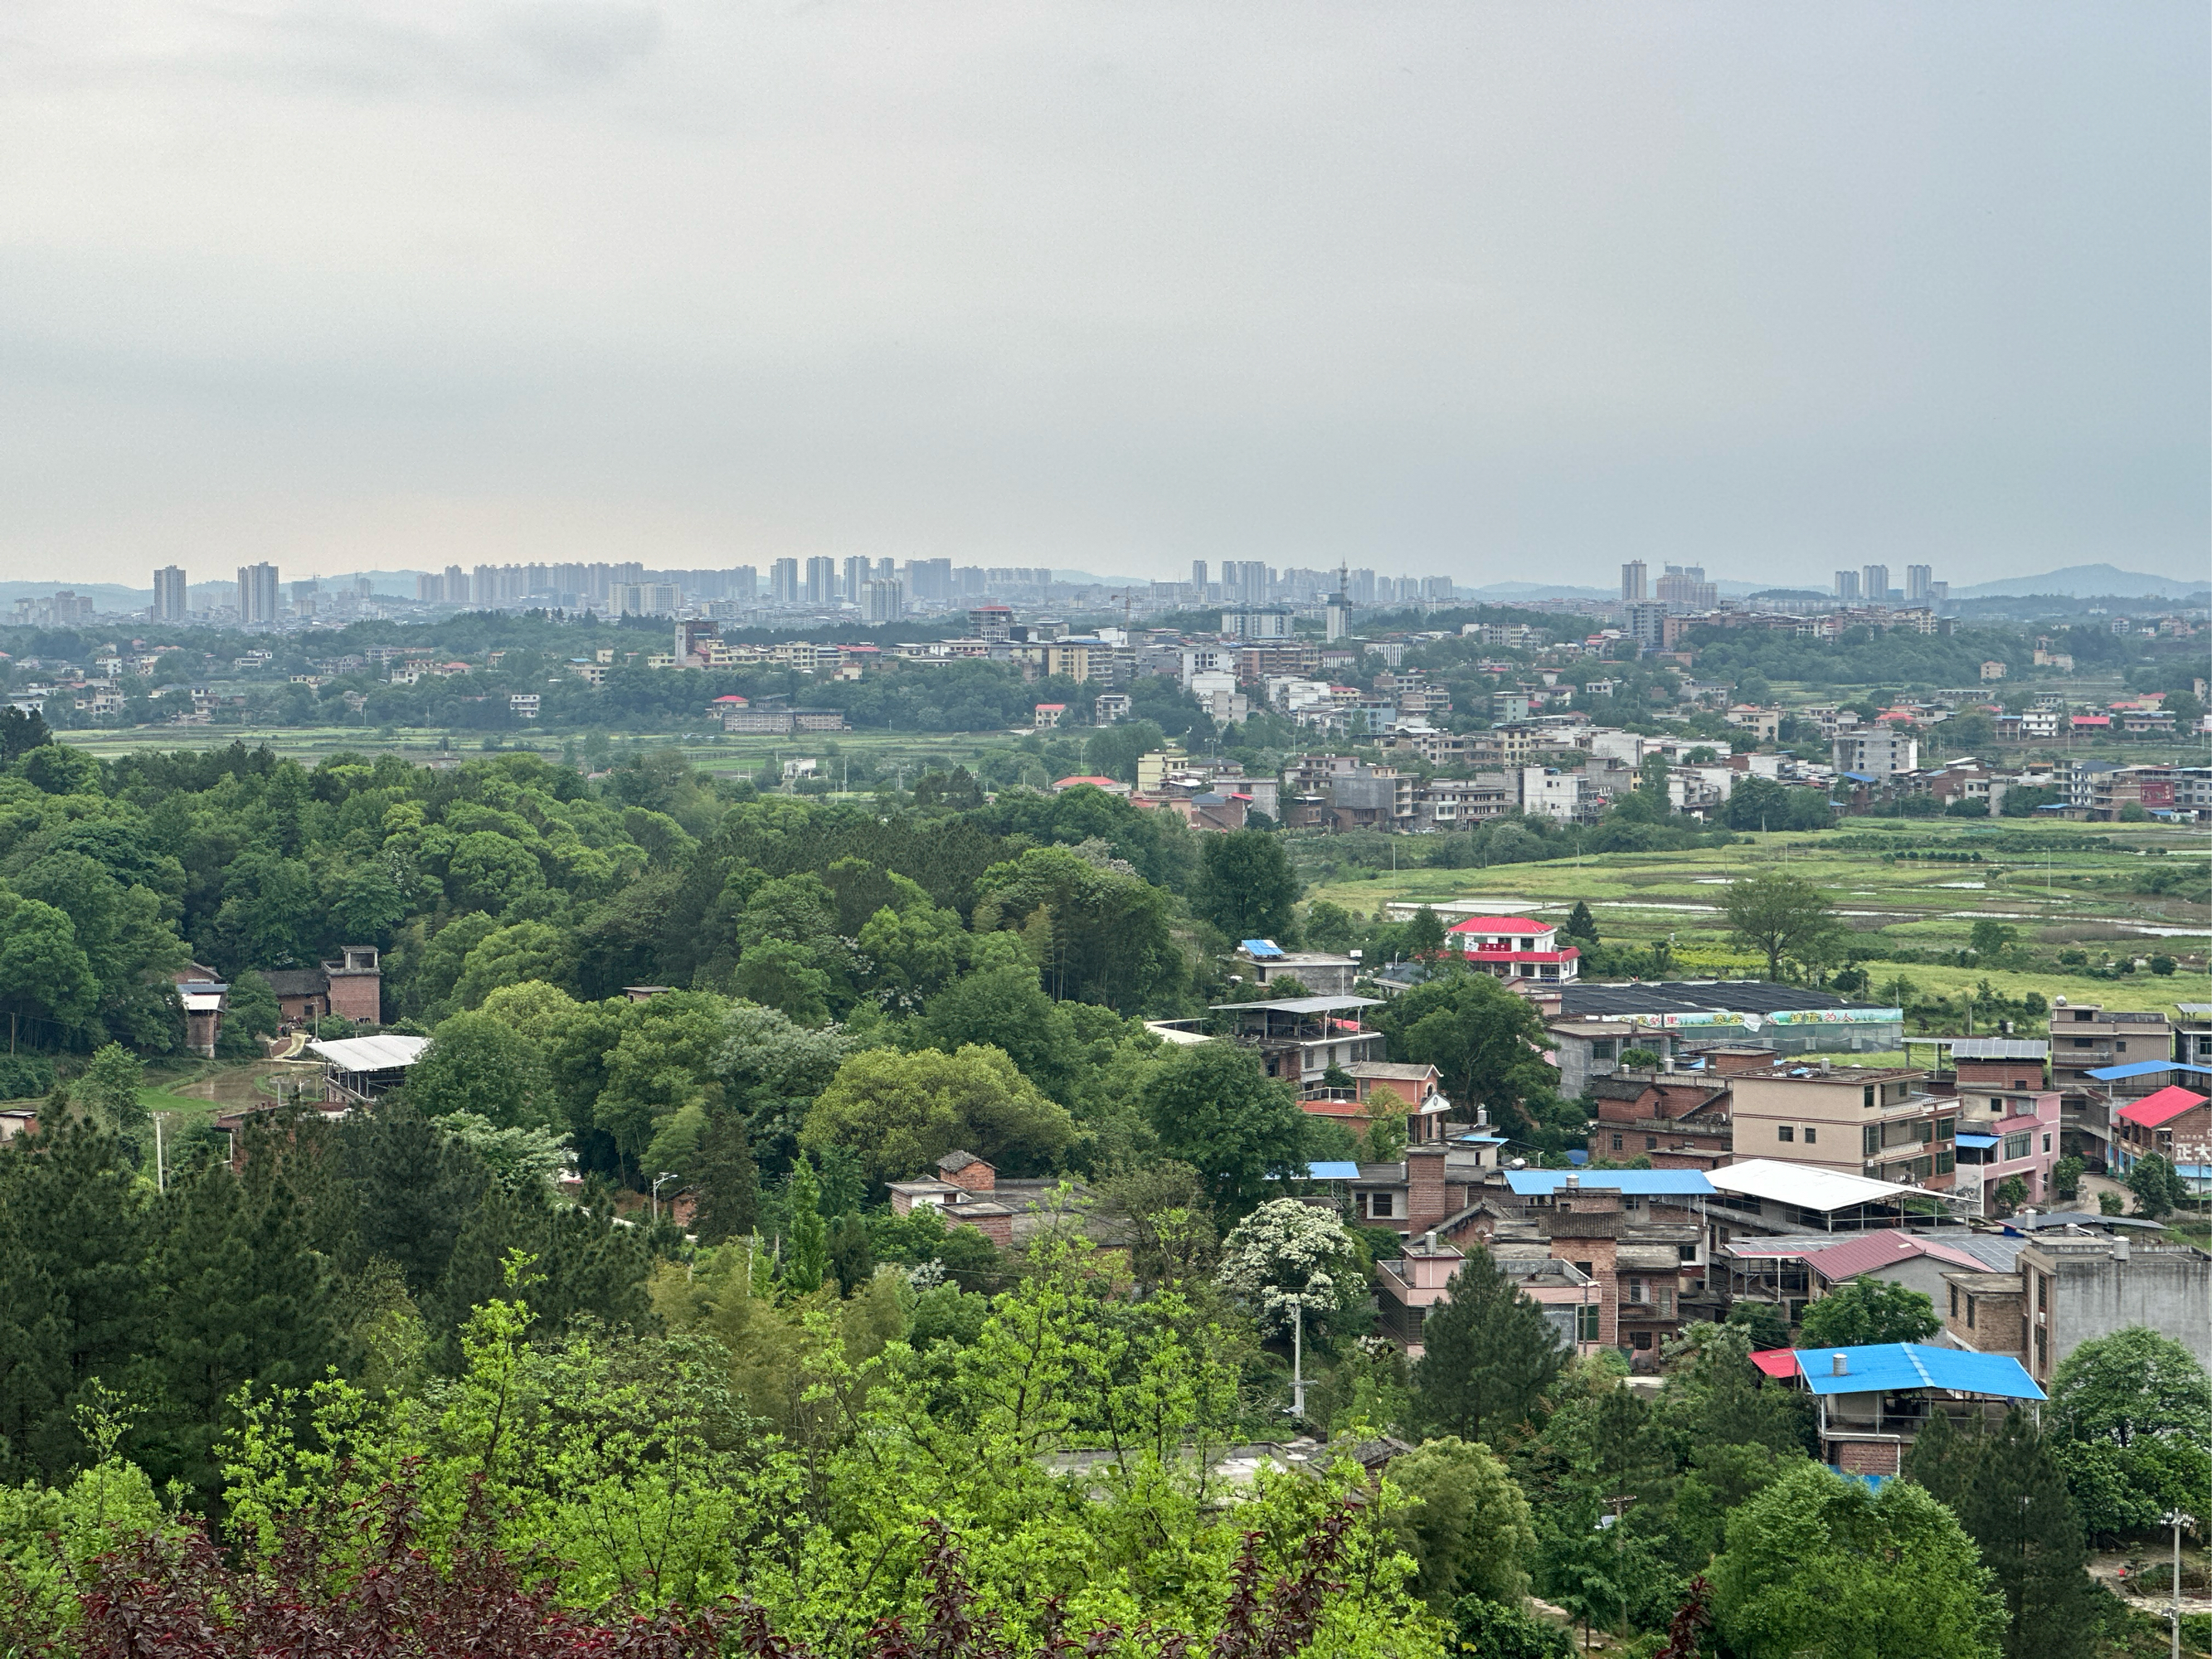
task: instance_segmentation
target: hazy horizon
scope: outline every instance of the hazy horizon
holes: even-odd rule
[[[1823,589],[1836,567],[1928,562],[1955,587],[2086,563],[2197,580],[2212,556],[2208,19],[2202,6],[1516,7],[944,3],[933,8],[381,0],[82,8],[27,0],[0,65],[0,580],[143,585],[169,562],[206,580],[265,557],[291,574],[602,558],[686,568],[860,553],[1178,578],[1194,557],[1611,588],[1623,559],[1701,563],[1716,578]]]

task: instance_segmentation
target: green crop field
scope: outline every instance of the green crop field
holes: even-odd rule
[[[1490,902],[1558,920],[1578,900],[1588,902],[1606,941],[1641,945],[1670,939],[1685,972],[1760,971],[1764,963],[1727,944],[1718,892],[1730,880],[1768,868],[1783,868],[1828,890],[1856,943],[1877,951],[1953,953],[1967,948],[1974,922],[1990,917],[2013,927],[2033,968],[2002,969],[1911,961],[1898,969],[1923,991],[1952,994],[1988,979],[1995,989],[2016,996],[2033,991],[2142,1010],[2212,999],[2204,963],[2212,944],[2212,916],[2201,901],[2136,890],[2148,865],[2185,861],[2201,876],[2212,853],[2212,841],[2195,829],[2134,825],[2094,826],[2075,835],[2036,826],[2037,850],[2017,850],[2026,832],[1974,824],[1908,822],[1892,833],[1859,819],[1836,832],[1759,835],[1730,846],[1672,853],[1615,854],[1478,868],[1329,872],[1308,894],[1370,916],[1389,903]],[[2175,975],[2099,978],[2061,969],[2055,957],[2066,948],[2099,957],[2172,955],[2182,965]],[[1979,862],[1885,857],[1880,836],[1905,851],[1982,854]]]

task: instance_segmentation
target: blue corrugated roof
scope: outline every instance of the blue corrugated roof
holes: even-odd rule
[[[1357,1180],[1359,1175],[1359,1166],[1356,1161],[1318,1161],[1309,1164],[1307,1170],[1308,1178],[1318,1180]]]
[[[1877,781],[1875,775],[1850,771],[1844,771],[1838,775],[1857,782],[1873,782]]]
[[[2017,1360],[2008,1356],[1912,1344],[1888,1344],[1837,1350],[1797,1349],[1800,1372],[1811,1392],[1819,1395],[1935,1389],[2002,1398],[2042,1401],[2047,1398]],[[1833,1371],[1833,1356],[1844,1355],[1844,1370],[1840,1376]]]
[[[1535,1170],[1507,1172],[1507,1178],[1512,1191],[1519,1196],[1545,1196],[1559,1190],[1570,1173],[1577,1174],[1580,1188],[1617,1192],[1630,1195],[1711,1195],[1716,1190],[1703,1172],[1692,1170],[1586,1170],[1577,1171]]]
[[[2140,1061],[2092,1070],[2086,1074],[2095,1079],[2106,1081],[2121,1080],[2164,1072],[2179,1072],[2191,1074],[2212,1076],[2212,1067],[2167,1060]]]
[[[1999,1139],[1996,1135],[1959,1132],[1954,1138],[1959,1146],[1979,1148],[1995,1147]]]
[[[1247,939],[1241,942],[1243,949],[1255,958],[1279,957],[1285,953],[1272,939]]]

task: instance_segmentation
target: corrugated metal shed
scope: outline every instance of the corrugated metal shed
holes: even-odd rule
[[[415,1063],[429,1046],[432,1039],[417,1036],[380,1035],[373,1036],[313,1042],[308,1045],[313,1052],[344,1072],[367,1073],[404,1068]]]
[[[1796,1350],[1800,1374],[1815,1395],[1906,1391],[1928,1389],[2002,1398],[2041,1401],[2047,1397],[2017,1360],[2007,1356],[1912,1344],[1891,1344],[1835,1350]]]
[[[1625,1195],[1705,1196],[1716,1191],[1713,1184],[1702,1171],[1686,1170],[1509,1170],[1506,1177],[1514,1194],[1523,1196],[1548,1196],[1562,1189],[1570,1174],[1576,1176],[1580,1189],[1618,1192]]]

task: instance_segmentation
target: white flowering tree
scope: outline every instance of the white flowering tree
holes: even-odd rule
[[[1224,1243],[1218,1283],[1254,1308],[1263,1332],[1271,1334],[1292,1328],[1301,1309],[1308,1323],[1347,1308],[1364,1289],[1355,1243],[1336,1216],[1294,1199],[1278,1199],[1261,1204],[1233,1230]]]

